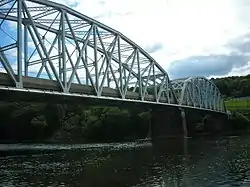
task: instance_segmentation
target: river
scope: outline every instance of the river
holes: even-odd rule
[[[219,186],[223,187],[230,186],[250,186],[250,135],[239,135],[241,136],[205,137],[182,139],[171,139],[165,140],[160,143],[153,144],[149,142],[134,142],[128,143],[71,145],[21,144],[0,144],[0,186],[8,187],[19,186],[25,187],[42,186],[61,186],[84,187],[100,186],[115,187],[125,186],[172,187],[182,186],[193,187],[198,187]]]

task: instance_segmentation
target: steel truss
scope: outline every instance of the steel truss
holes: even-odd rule
[[[220,92],[214,83],[204,77],[191,77],[183,79],[178,79],[171,81],[179,104],[193,107],[198,108],[202,108],[215,111],[226,112],[224,101]]]
[[[34,76],[38,78],[47,78],[52,80],[56,80],[63,93],[70,93],[72,83],[76,83],[86,85],[90,85],[94,88],[96,96],[102,96],[102,92],[104,87],[116,89],[119,92],[120,98],[126,99],[128,91],[138,92],[141,101],[148,95],[148,90],[153,88],[153,94],[156,102],[160,101],[161,97],[168,98],[163,101],[170,103],[176,103],[177,101],[174,94],[167,74],[163,68],[148,54],[140,47],[119,32],[111,28],[67,7],[53,2],[38,0],[18,0],[3,2],[4,7],[0,6],[1,29],[5,22],[12,26],[15,22],[17,31],[16,36],[10,36],[10,28],[4,31],[12,43],[2,43],[0,53],[1,62],[5,70],[18,88],[23,88],[22,76]],[[8,57],[7,53],[10,48],[15,50],[17,54],[15,59]],[[13,65],[17,61],[17,72],[14,72]]]
[[[176,89],[173,88],[167,73],[147,52],[128,38],[119,32],[91,18],[63,5],[49,1],[39,0],[2,0],[0,3],[0,36],[6,35],[5,39],[0,41],[0,60],[3,69],[13,82],[13,87],[21,89],[25,89],[23,78],[25,76],[54,80],[58,85],[62,93],[68,94],[72,93],[72,84],[89,85],[94,89],[94,96],[98,97],[102,97],[104,88],[111,88],[117,91],[120,99],[127,99],[130,92],[134,92],[139,95],[139,101],[145,101],[148,95],[153,96],[154,102],[170,104],[179,104],[176,95]],[[195,100],[204,98],[193,94],[191,100],[195,106],[201,106],[213,108],[217,103],[211,104],[206,101]],[[180,104],[186,104],[190,102],[186,100],[186,91]],[[206,105],[201,105],[201,102],[205,102]]]

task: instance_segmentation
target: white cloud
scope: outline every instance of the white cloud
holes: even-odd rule
[[[250,21],[250,2],[247,0],[188,0],[122,0],[63,0],[59,2],[64,4],[117,30],[119,31],[148,51],[157,62],[167,70],[172,66],[172,62],[182,59],[194,59],[191,57],[210,56],[222,56],[231,54],[232,50],[237,50],[236,48],[232,49],[228,44],[238,38],[248,33],[248,25]],[[228,74],[245,74],[250,73],[250,66],[244,66],[242,70],[230,69]],[[195,70],[193,70],[193,75],[195,75]]]
[[[166,70],[170,66],[170,62],[177,60],[194,56],[218,54],[228,54],[232,51],[226,46],[228,42],[235,38],[248,32],[248,24],[250,20],[250,3],[246,0],[239,1],[235,0],[182,0],[138,0],[134,1],[130,0],[97,0],[93,1],[85,0],[74,0],[76,5],[75,9],[80,12],[118,30],[144,48],[149,49],[157,44],[162,45],[159,49],[153,51],[152,55]],[[64,0],[64,4],[69,4],[73,2],[68,0]],[[250,73],[247,67],[246,71]]]

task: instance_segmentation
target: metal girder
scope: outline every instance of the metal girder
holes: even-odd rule
[[[62,93],[69,94],[73,94],[71,88],[73,83],[81,85],[89,85],[94,90],[92,94],[97,97],[102,97],[104,88],[109,88],[116,91],[120,99],[127,99],[129,92],[134,91],[138,96],[139,100],[143,101],[149,96],[153,96],[155,103],[178,104],[217,110],[223,110],[222,105],[217,103],[221,102],[221,96],[217,89],[209,82],[201,78],[185,79],[171,82],[166,71],[143,49],[121,33],[105,25],[66,6],[49,1],[39,0],[6,0],[0,2],[0,15],[1,23],[7,23],[8,27],[0,28],[6,36],[12,39],[9,43],[0,41],[0,61],[6,72],[10,77],[18,88],[23,88],[23,76],[27,76],[54,80]],[[6,52],[11,50],[15,50],[16,56],[10,56]]]
[[[204,77],[189,77],[189,78],[173,80],[171,82],[173,86],[175,93],[178,98],[178,101],[180,105],[186,105],[188,106],[202,108],[216,111],[225,112],[226,112],[226,110],[222,96],[219,90],[213,82],[209,80]]]
[[[35,7],[30,7],[28,8],[30,12],[46,11],[49,11],[54,9],[53,7],[39,6],[41,7],[37,6]],[[0,13],[8,13],[6,12],[14,13],[18,12],[18,8],[12,8],[11,10],[8,8],[0,8]],[[11,0],[13,1],[15,0]]]

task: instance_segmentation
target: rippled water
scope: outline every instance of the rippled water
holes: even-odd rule
[[[81,187],[96,186],[107,186],[111,187],[128,186],[145,186],[166,187],[188,186],[192,187],[223,186],[250,186],[250,136],[245,135],[237,137],[202,138],[178,139],[170,139],[160,143],[154,144],[148,143],[101,144],[79,145],[25,145],[21,144],[9,145],[0,145],[0,186],[8,187],[13,186],[77,186]]]

